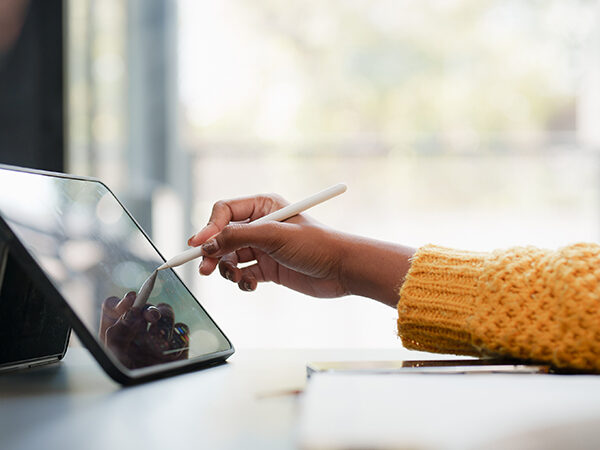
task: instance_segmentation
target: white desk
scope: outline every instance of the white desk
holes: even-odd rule
[[[239,350],[224,365],[124,389],[111,380],[85,350],[77,347],[69,349],[63,362],[57,365],[0,375],[0,449],[104,449],[184,449],[191,448],[214,449],[297,449],[296,438],[299,400],[297,395],[272,395],[278,392],[302,388],[305,383],[305,363],[313,360],[398,359],[423,355],[418,353],[411,354],[401,348],[397,350]]]
[[[486,449],[535,450],[600,449],[600,377],[589,375],[575,376],[515,373],[454,375],[414,374],[403,373],[391,375],[371,374],[322,374],[311,381],[303,395],[300,437],[304,447],[312,449],[441,449],[445,450]]]
[[[353,448],[347,441],[350,435],[364,439],[365,423],[374,423],[381,408],[390,417],[371,432],[375,449],[381,430],[393,431],[401,441],[411,437],[411,444],[428,443],[422,436],[478,433],[478,440],[460,438],[454,442],[491,442],[497,445],[474,446],[478,448],[600,448],[600,377],[570,377],[562,382],[558,379],[526,378],[542,395],[523,399],[513,396],[514,410],[505,404],[499,409],[485,400],[488,394],[516,393],[511,384],[519,378],[505,378],[508,389],[491,392],[486,386],[500,386],[484,378],[459,378],[473,375],[424,376],[394,375],[365,390],[364,379],[347,378],[341,382],[324,376],[309,388],[310,395],[321,389],[323,395],[303,397],[283,392],[305,387],[305,364],[309,361],[337,360],[436,359],[440,356],[407,351],[400,348],[383,350],[292,350],[239,349],[225,365],[124,389],[108,378],[84,348],[71,348],[62,364],[0,375],[0,450],[24,449],[162,449],[299,449],[301,402],[309,413],[302,416],[304,427],[317,420],[316,432],[335,437],[340,429],[344,448]],[[514,416],[539,412],[539,398],[546,402],[549,417],[516,422]],[[548,381],[554,384],[550,393],[543,387]],[[564,388],[563,395],[551,395]],[[433,447],[454,448],[450,444]],[[403,386],[396,385],[401,376]],[[320,423],[332,424],[325,429]]]

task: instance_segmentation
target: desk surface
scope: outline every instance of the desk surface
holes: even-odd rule
[[[424,354],[399,349],[365,350],[240,349],[224,365],[124,389],[108,377],[84,348],[70,348],[61,364],[0,375],[0,449],[101,449],[134,448],[279,449],[297,448],[299,397],[285,392],[304,387],[306,380],[305,366],[308,361],[378,359],[422,359]]]
[[[72,347],[61,364],[0,375],[0,448],[4,450],[23,449],[165,449],[169,448],[238,449],[297,449],[299,442],[307,443],[306,426],[314,431],[308,436],[318,438],[320,433],[335,437],[336,432],[343,433],[333,440],[352,449],[347,437],[365,432],[368,443],[390,430],[403,439],[415,434],[413,444],[426,442],[420,437],[434,434],[451,436],[478,431],[484,441],[499,430],[497,423],[519,433],[508,440],[494,439],[498,448],[596,448],[600,440],[600,377],[591,376],[556,378],[550,375],[511,375],[492,384],[490,378],[461,378],[475,375],[419,376],[411,375],[372,381],[371,388],[366,387],[365,380],[319,378],[320,383],[311,383],[307,393],[300,397],[289,392],[306,386],[305,367],[308,361],[350,360],[439,359],[438,355],[392,349],[325,350],[321,349],[239,349],[225,365],[127,388],[114,383],[84,349]],[[362,426],[381,418],[381,409],[388,411],[380,429]],[[499,401],[485,402],[490,395],[511,396],[499,410]],[[349,430],[346,425],[354,421],[359,425]],[[356,384],[347,389],[341,386],[345,383]],[[334,383],[318,392],[328,382]],[[453,448],[443,443],[440,448]]]

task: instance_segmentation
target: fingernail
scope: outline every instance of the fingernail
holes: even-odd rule
[[[250,291],[252,290],[251,283],[247,281],[244,281],[243,284],[243,289],[246,291]]]
[[[115,308],[121,310],[126,304],[129,308],[133,302],[136,296],[136,292],[134,291],[129,291],[115,306]]]
[[[225,270],[224,274],[227,279],[231,281],[234,281],[234,277],[232,272],[229,270]]]
[[[218,249],[219,248],[216,239],[210,239],[210,240],[203,244],[202,247],[202,251],[207,254],[211,254],[215,253]]]
[[[197,235],[195,234],[191,236],[187,241],[187,245],[190,246],[191,246],[191,243],[192,239]]]

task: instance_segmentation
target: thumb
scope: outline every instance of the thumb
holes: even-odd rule
[[[202,249],[203,255],[213,257],[219,257],[245,247],[251,247],[259,249],[266,253],[271,253],[280,248],[285,242],[289,240],[292,229],[295,225],[286,223],[274,222],[259,224],[232,224],[228,225],[219,233],[202,245]]]

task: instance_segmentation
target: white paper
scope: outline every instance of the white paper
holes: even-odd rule
[[[302,399],[299,438],[299,447],[308,449],[401,448],[429,448],[454,449],[477,448],[563,448],[562,437],[569,435],[572,448],[600,448],[600,376],[580,376],[495,374],[477,375],[397,375],[316,374],[311,378]]]

